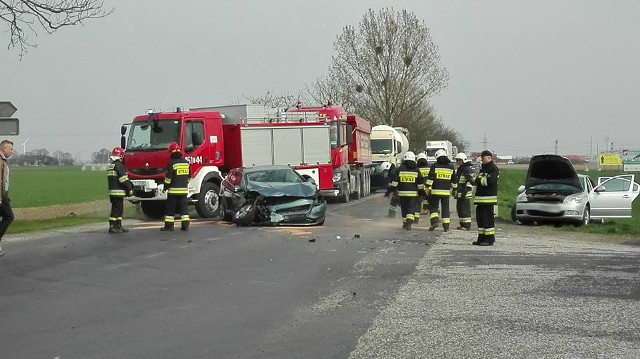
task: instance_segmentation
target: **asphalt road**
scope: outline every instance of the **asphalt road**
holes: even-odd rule
[[[496,247],[472,247],[474,232],[428,232],[424,223],[409,232],[400,229],[400,219],[386,219],[387,200],[379,194],[358,201],[331,205],[325,226],[308,228],[240,228],[215,221],[195,221],[190,232],[162,233],[159,223],[129,222],[130,234],[107,235],[105,225],[62,230],[23,237],[9,236],[3,246],[8,254],[0,259],[0,358],[550,358],[640,358],[640,247],[563,238],[551,230],[535,231],[499,223]]]

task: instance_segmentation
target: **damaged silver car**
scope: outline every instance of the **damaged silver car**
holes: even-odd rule
[[[556,155],[538,155],[531,158],[525,185],[519,187],[516,202],[511,211],[512,220],[523,224],[556,224],[571,223],[576,226],[587,225],[594,220],[625,218],[632,218],[632,202],[638,195],[640,191],[640,186],[634,182],[634,175],[626,174],[613,177],[599,178],[597,186],[589,176],[577,173],[571,162],[567,158]]]
[[[261,225],[283,225],[304,226],[321,225],[325,222],[326,201],[319,193],[315,184],[310,177],[304,177],[288,166],[258,166],[236,168],[230,171],[221,184],[220,197],[220,219],[233,222],[238,226]]]

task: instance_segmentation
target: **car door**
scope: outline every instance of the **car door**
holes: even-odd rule
[[[634,175],[628,175],[621,175],[604,179],[600,178],[597,186],[595,186],[590,195],[591,211],[591,217],[598,218],[632,218],[632,203],[640,192],[640,185],[634,182]]]

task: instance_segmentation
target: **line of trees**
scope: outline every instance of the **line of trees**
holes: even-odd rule
[[[23,154],[19,154],[15,153],[8,161],[12,164],[18,165],[35,166],[41,165],[44,166],[64,166],[79,165],[77,159],[74,159],[71,153],[59,150],[55,150],[52,152],[46,149],[36,149]],[[91,154],[91,163],[96,163],[100,164],[108,162],[111,151],[105,148],[103,148]]]
[[[38,149],[27,152],[26,154],[14,154],[9,160],[10,163],[20,165],[44,165],[48,166],[57,165],[74,165],[75,161],[72,154],[58,150],[56,150],[51,153],[45,149]]]

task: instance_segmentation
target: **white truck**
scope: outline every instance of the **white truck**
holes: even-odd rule
[[[371,152],[373,167],[371,177],[371,184],[372,190],[380,188],[386,188],[389,171],[402,164],[405,153],[409,150],[409,142],[407,137],[408,129],[401,127],[394,127],[387,125],[379,125],[372,127],[370,136],[371,144]]]
[[[457,146],[454,146],[451,141],[445,140],[438,140],[436,141],[426,141],[426,148],[425,152],[427,156],[427,160],[429,164],[436,162],[435,154],[437,150],[443,149],[446,151],[447,155],[453,163],[455,157],[458,153]]]

